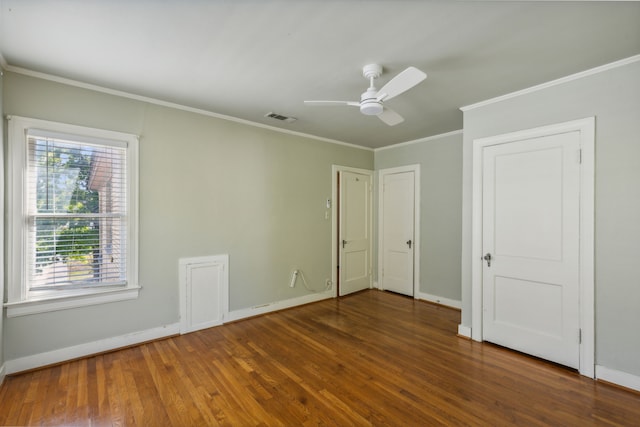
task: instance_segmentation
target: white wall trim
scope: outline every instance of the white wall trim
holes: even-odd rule
[[[582,342],[580,346],[579,372],[583,375],[594,378],[595,372],[595,315],[594,236],[595,207],[594,202],[595,180],[595,117],[590,117],[582,119],[473,140],[472,228],[471,260],[472,264],[471,277],[472,339],[482,342],[482,314],[483,310],[482,299],[482,229],[482,152],[485,147],[497,144],[566,132],[576,131],[580,132],[580,145],[582,152],[582,165],[580,169],[580,264],[579,278],[580,288],[580,327],[582,331]]]
[[[413,291],[414,298],[419,298],[420,291],[419,287],[420,281],[420,258],[421,239],[420,224],[421,214],[420,210],[421,202],[421,189],[420,164],[413,164],[404,166],[382,169],[376,171],[378,175],[378,262],[378,284],[382,284],[379,289],[384,289],[384,284],[382,270],[384,252],[380,249],[384,247],[383,233],[384,215],[383,217],[384,208],[384,186],[383,184],[385,175],[409,172],[414,172],[414,234],[413,238],[414,242],[414,248],[413,252],[414,266]]]
[[[462,309],[462,304],[461,300],[457,300],[439,296],[421,292],[416,292],[416,298],[422,300],[438,304],[452,308],[458,309]]]
[[[36,300],[21,301],[13,303],[5,303],[6,313],[8,318],[69,309],[129,300],[138,298],[141,287],[125,288],[107,289],[100,291],[95,291],[82,295],[75,295],[59,298],[55,298]]]
[[[97,354],[158,339],[180,334],[182,325],[178,322],[171,324],[135,332],[55,350],[5,361],[4,365],[0,369],[0,385],[4,376],[33,369]],[[225,313],[224,323],[231,322],[255,316],[333,298],[335,290],[328,290],[323,292],[306,295],[286,300],[269,303],[248,308],[235,310]]]
[[[179,322],[168,325],[131,333],[55,350],[5,361],[6,374],[12,374],[36,368],[67,361],[121,348],[178,334],[180,330]]]
[[[0,299],[0,387],[2,384],[6,375],[4,359],[4,343],[5,329],[4,308],[2,304],[4,300],[5,290],[5,272],[6,266],[5,262],[6,258],[5,245],[6,247],[5,232],[5,226],[6,204],[0,212],[0,242],[3,242],[0,248],[0,295],[3,295]],[[0,200],[5,200],[5,175],[6,171],[4,149],[0,153]],[[2,77],[4,73],[2,68],[7,66],[6,61],[0,52],[0,75]],[[0,118],[0,141],[4,141],[4,131],[5,128],[2,116]],[[2,111],[3,100],[0,99],[0,114]],[[0,88],[0,98],[5,92]],[[3,79],[0,77],[0,84],[3,85]]]
[[[458,327],[458,335],[469,338],[473,337],[472,336],[472,331],[470,327],[465,326],[461,324],[459,324]]]
[[[332,298],[335,296],[335,290],[331,289],[326,291],[280,301],[254,306],[253,307],[229,311],[228,315],[225,317],[224,322],[226,323],[248,318],[255,316],[277,311]]]
[[[423,138],[412,140],[391,145],[374,149],[374,152],[377,152],[389,149],[397,148],[405,146],[428,142],[455,135],[459,135],[463,133],[462,129],[444,133]]]
[[[547,82],[524,89],[506,94],[473,104],[466,106],[460,107],[460,110],[464,112],[479,108],[513,98],[566,83],[586,77],[587,77],[636,62],[640,61],[640,55],[634,55],[634,56],[593,68],[567,76]]]
[[[605,381],[624,387],[634,390],[640,391],[640,376],[635,375],[621,371],[616,370],[600,365],[596,365],[595,370],[596,379]]]
[[[41,79],[89,90],[143,102],[151,104],[175,109],[215,118],[273,131],[315,140],[369,151],[374,151],[371,148],[309,134],[276,127],[235,117],[217,113],[207,110],[187,106],[150,97],[139,95],[92,84],[82,82],[45,73],[35,71],[15,66],[8,65],[4,68],[8,71],[27,76]]]

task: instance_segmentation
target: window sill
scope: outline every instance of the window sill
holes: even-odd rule
[[[124,288],[104,290],[97,291],[93,290],[89,293],[62,296],[15,302],[5,303],[6,313],[8,318],[48,312],[101,304],[134,299],[138,298],[140,287],[134,287],[130,288]]]

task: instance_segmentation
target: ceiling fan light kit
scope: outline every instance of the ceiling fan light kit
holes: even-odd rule
[[[378,91],[374,85],[374,80],[382,74],[382,67],[378,64],[368,64],[363,67],[362,73],[365,78],[369,79],[370,84],[368,89],[361,95],[360,102],[348,101],[304,101],[306,105],[317,106],[355,106],[359,107],[361,113],[365,115],[374,115],[388,125],[393,126],[405,121],[399,114],[383,105],[383,101],[388,100],[410,89],[421,82],[428,76],[423,72],[414,67],[409,67],[397,75],[392,79]]]
[[[383,111],[383,106],[381,102],[377,100],[375,87],[372,91],[371,87],[365,92],[361,96],[361,101],[359,105],[361,113],[368,115],[380,115]]]

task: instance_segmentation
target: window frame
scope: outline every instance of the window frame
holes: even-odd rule
[[[139,143],[138,136],[132,134],[50,121],[16,116],[9,116],[8,121],[7,225],[8,259],[8,279],[6,308],[8,317],[33,314],[138,298],[140,288],[138,281],[138,231]],[[28,286],[27,243],[28,233],[27,188],[28,142],[27,133],[30,129],[68,136],[76,140],[91,143],[98,141],[109,141],[126,145],[126,164],[127,184],[126,188],[127,222],[126,284],[121,286],[103,286],[94,288],[58,289],[33,291],[29,292]]]

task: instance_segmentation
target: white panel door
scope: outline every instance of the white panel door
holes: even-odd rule
[[[223,324],[225,312],[228,308],[228,255],[182,259],[179,263],[180,285],[180,301],[181,333],[186,333]]]
[[[371,193],[372,175],[368,173],[362,173],[347,171],[341,171],[339,180],[340,184],[340,211],[339,234],[340,262],[339,295],[345,295],[371,287]]]
[[[483,149],[483,293],[483,335],[486,340],[571,367],[579,368],[579,207],[580,175],[579,152],[580,136],[577,131],[488,146]]]
[[[382,178],[382,235],[381,246],[383,266],[381,270],[380,287],[385,290],[393,291],[414,297],[414,247],[415,243],[414,230],[414,185],[415,180],[413,171],[384,174]]]

